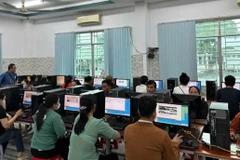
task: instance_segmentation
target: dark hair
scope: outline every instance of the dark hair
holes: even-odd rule
[[[187,85],[188,84],[190,80],[189,76],[185,73],[182,73],[179,78],[180,79],[180,83],[183,85]]]
[[[8,71],[14,67],[12,66],[16,66],[14,65],[16,64],[12,63],[8,65]]]
[[[88,83],[94,79],[90,76],[86,76],[84,79],[84,81]]]
[[[93,108],[96,103],[96,99],[94,95],[85,95],[81,97],[80,102],[80,106],[82,107],[86,107],[86,109],[80,110],[80,117],[75,126],[74,130],[75,134],[79,135],[81,133],[84,131],[84,128],[86,124],[88,121],[88,114]]]
[[[39,131],[40,130],[43,123],[44,117],[46,115],[47,111],[47,109],[52,107],[55,103],[56,105],[59,98],[58,95],[54,93],[50,93],[50,94],[46,96],[45,101],[45,103],[43,103],[39,106],[39,110],[38,110],[36,119],[37,131]]]
[[[151,80],[150,80],[146,83],[147,87],[149,85],[154,85],[154,86],[156,89],[157,85],[155,81]]]
[[[80,85],[82,84],[78,81],[80,80],[75,80],[73,81],[77,84],[75,85]]]
[[[110,80],[104,80],[103,79],[102,84],[105,83],[109,86],[112,86],[112,81]]]
[[[155,97],[149,96],[143,96],[145,97],[141,97],[139,102],[139,106],[138,110],[139,110],[140,117],[145,117],[150,118],[152,114],[153,114],[156,109],[157,103],[155,99],[153,98]]]
[[[0,94],[0,100],[3,100],[5,96],[5,94],[1,93]]]
[[[230,75],[229,75],[225,77],[225,85],[227,86],[231,86],[232,88],[235,84],[236,78],[234,76]]]
[[[144,75],[140,77],[140,83],[142,84],[146,84],[148,81],[148,77]]]
[[[193,88],[197,89],[198,93],[200,94],[201,93],[200,90],[197,86],[193,86],[189,87],[189,93],[192,87]]]
[[[67,88],[68,87],[68,83],[69,85],[72,81],[72,76],[68,75],[65,79],[65,83],[64,88]]]
[[[38,77],[36,75],[32,75],[31,74],[30,79],[32,82],[36,80],[35,79]]]
[[[30,84],[30,81],[27,79],[22,80],[28,85]]]
[[[49,84],[47,77],[42,77],[40,81],[41,86],[42,85],[45,84]]]

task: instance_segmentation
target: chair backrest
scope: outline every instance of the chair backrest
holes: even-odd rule
[[[51,158],[45,159],[33,157],[32,160],[62,160],[61,156],[59,155],[56,156]]]

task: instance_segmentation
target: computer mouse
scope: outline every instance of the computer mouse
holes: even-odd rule
[[[191,147],[193,144],[193,140],[189,140],[186,142],[187,146]]]
[[[236,140],[235,136],[232,135],[230,138],[230,139],[232,142],[236,142]]]

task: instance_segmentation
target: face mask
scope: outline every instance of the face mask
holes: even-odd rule
[[[58,110],[60,107],[61,105],[60,102],[55,110]]]
[[[2,103],[3,108],[6,109],[6,100],[3,100]]]
[[[23,85],[23,89],[26,89],[26,85]]]

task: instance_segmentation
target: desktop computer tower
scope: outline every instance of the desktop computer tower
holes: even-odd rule
[[[140,77],[134,77],[133,80],[133,91],[136,92],[136,86],[140,85]]]
[[[33,116],[37,111],[39,106],[39,105],[43,103],[43,93],[36,93],[38,94],[33,94],[32,97],[31,112]]]
[[[156,96],[156,100],[159,102],[170,103],[171,101],[171,95],[170,90],[165,89],[158,91],[157,91],[153,94]]]
[[[230,123],[228,107],[228,103],[212,102],[209,109],[210,130],[210,139],[211,145],[214,145],[225,149],[230,150]],[[219,148],[213,147],[211,148],[213,149],[217,149]]]
[[[211,100],[212,101],[216,100],[216,96],[217,88],[216,81],[206,81],[206,94],[207,100]]]
[[[169,89],[172,94],[174,87],[178,86],[178,78],[170,78],[168,79],[167,80],[167,89]]]
[[[116,97],[125,98],[126,97],[126,93],[125,92],[129,90],[126,88],[113,88],[115,89],[111,89],[110,92],[110,96],[112,97]]]

